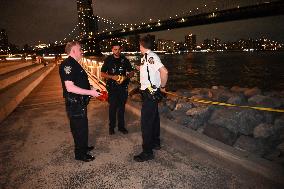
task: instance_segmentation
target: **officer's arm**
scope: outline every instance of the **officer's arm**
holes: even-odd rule
[[[100,93],[95,90],[96,89],[92,90],[84,89],[79,87],[75,85],[74,84],[72,81],[64,81],[66,88],[67,91],[70,92],[77,94],[84,95],[90,95],[96,97],[100,95]]]
[[[165,87],[168,79],[168,70],[164,67],[166,66],[163,66],[160,68],[159,69],[161,81],[161,87]]]
[[[118,76],[116,75],[109,75],[109,74],[105,72],[101,72],[101,76],[107,79],[111,79],[116,80],[118,79]]]

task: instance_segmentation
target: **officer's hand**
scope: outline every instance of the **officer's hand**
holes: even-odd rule
[[[134,76],[134,72],[132,70],[131,72],[127,72],[126,75],[129,79],[130,78]]]
[[[162,93],[166,93],[166,89],[164,88],[160,88],[160,90]]]
[[[115,75],[110,78],[116,81],[117,79],[118,81],[119,76],[117,75]]]
[[[101,95],[101,93],[95,89],[93,89],[92,88],[91,93],[90,95],[94,97],[97,97]]]
[[[127,78],[123,76],[118,76],[118,79],[115,81],[119,84],[120,84]]]

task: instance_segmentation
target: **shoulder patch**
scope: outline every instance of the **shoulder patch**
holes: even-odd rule
[[[152,57],[151,56],[148,60],[148,61],[150,64],[154,64],[155,62],[154,63],[154,58]]]
[[[65,66],[64,69],[65,72],[68,76],[72,71],[72,67],[70,66]]]

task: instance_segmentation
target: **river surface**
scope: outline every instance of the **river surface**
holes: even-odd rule
[[[245,87],[257,87],[265,91],[271,91],[275,90],[277,91],[284,90],[284,52],[220,52],[218,53],[192,53],[184,55],[168,55],[170,54],[159,55],[163,64],[166,66],[169,71],[169,79],[168,86],[170,90],[189,89],[199,87],[210,87],[216,85],[222,85],[228,87],[236,86]],[[137,63],[139,62],[140,56],[127,56],[132,62]]]

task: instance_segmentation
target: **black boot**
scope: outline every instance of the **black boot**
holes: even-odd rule
[[[143,152],[138,155],[134,156],[134,161],[138,162],[142,162],[154,159],[154,157],[153,153],[149,153]]]

